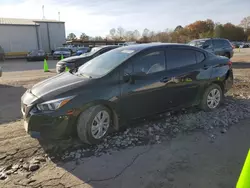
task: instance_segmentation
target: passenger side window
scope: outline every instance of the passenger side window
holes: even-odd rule
[[[196,56],[196,62],[199,63],[200,63],[205,60],[205,56],[204,53],[197,51],[195,52]]]
[[[165,70],[165,55],[164,51],[154,51],[156,52],[151,52],[137,59],[133,62],[134,70],[135,73],[139,73],[142,72],[146,74],[150,74],[158,72]]]
[[[194,50],[180,49],[170,49],[168,50],[167,51],[167,69],[169,70],[177,68],[184,67],[190,65],[196,64],[196,54]]]
[[[219,48],[224,46],[224,42],[221,40],[215,40],[213,41],[215,48]]]

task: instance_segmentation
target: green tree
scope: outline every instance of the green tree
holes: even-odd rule
[[[67,37],[67,40],[72,40],[77,39],[76,35],[74,33],[70,33]]]

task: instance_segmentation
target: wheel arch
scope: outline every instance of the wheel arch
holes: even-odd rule
[[[112,102],[104,100],[96,100],[98,101],[93,101],[88,103],[81,107],[79,111],[77,116],[77,120],[75,121],[77,121],[81,113],[90,108],[91,107],[98,105],[102,105],[109,109],[111,111],[112,121],[112,126],[117,132],[119,129],[119,118],[115,104]]]

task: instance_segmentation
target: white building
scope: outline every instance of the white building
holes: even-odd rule
[[[18,55],[19,54],[26,53],[31,50],[36,49],[42,49],[46,51],[46,52],[50,52],[54,49],[63,45],[66,41],[65,30],[65,26],[64,22],[55,20],[48,20],[44,19],[40,20],[34,19],[28,19],[6,18],[0,18],[0,45],[4,50],[6,54],[14,54]]]

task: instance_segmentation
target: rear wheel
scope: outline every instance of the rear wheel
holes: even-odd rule
[[[201,109],[203,109],[205,111],[211,111],[219,107],[223,99],[223,93],[220,86],[216,84],[212,84],[206,89],[202,97],[202,99],[200,105]]]
[[[77,132],[78,136],[82,142],[89,144],[96,144],[100,142],[108,133],[111,126],[111,113],[109,109],[104,106],[100,105],[95,106],[91,107],[83,112],[82,113],[79,118],[77,124]]]

